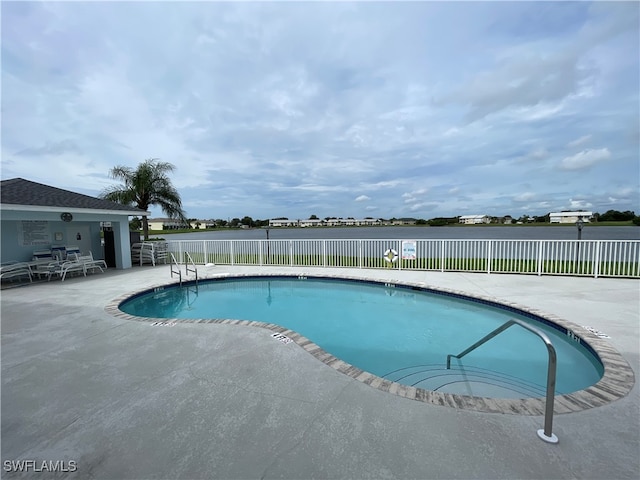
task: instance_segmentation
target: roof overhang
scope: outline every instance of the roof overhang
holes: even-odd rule
[[[80,214],[93,214],[131,216],[150,216],[150,212],[135,209],[129,210],[109,210],[84,208],[58,207],[30,205],[8,204],[0,204],[0,210],[12,211],[41,212],[60,213],[64,212]]]

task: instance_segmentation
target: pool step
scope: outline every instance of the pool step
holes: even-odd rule
[[[534,384],[513,376],[482,368],[466,366],[453,366],[448,370],[444,364],[431,364],[429,365],[419,365],[408,367],[388,373],[384,378],[403,384],[443,393],[499,398],[522,398],[545,397],[545,386]]]

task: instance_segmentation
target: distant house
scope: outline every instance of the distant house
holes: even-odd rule
[[[373,226],[378,225],[381,223],[379,219],[367,218],[363,219],[357,220],[357,225],[362,226]]]
[[[593,212],[583,211],[578,211],[576,212],[553,212],[549,214],[550,218],[550,223],[576,223],[580,217],[584,222],[590,222],[593,215]]]
[[[305,220],[299,220],[298,222],[298,226],[301,227],[314,227],[321,226],[321,225],[323,221],[319,219],[309,219]]]
[[[288,219],[270,219],[269,222],[269,227],[289,227],[298,226],[298,222],[297,220],[293,221]]]
[[[164,230],[174,230],[184,228],[190,228],[191,226],[184,225],[185,223],[175,219],[167,218],[156,218],[154,219],[148,219],[149,229],[157,231]]]
[[[319,227],[328,226],[332,227],[339,226],[367,226],[380,225],[381,223],[379,219],[368,218],[362,219],[346,218],[330,218],[326,219],[318,219],[296,220],[294,221],[286,219],[269,219],[269,227]],[[407,224],[405,222],[398,224]]]
[[[391,224],[395,226],[408,225],[414,225],[416,224],[416,220],[412,218],[399,218],[401,219],[396,219],[391,222]]]
[[[459,223],[468,224],[486,224],[490,223],[491,219],[488,215],[464,215],[459,217]]]

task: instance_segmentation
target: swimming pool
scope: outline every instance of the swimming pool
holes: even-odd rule
[[[532,324],[549,336],[555,347],[558,359],[556,392],[561,395],[587,388],[601,380],[604,369],[594,350],[570,330],[536,315],[505,305],[404,284],[303,277],[249,277],[221,279],[182,286],[171,285],[139,293],[117,305],[121,311],[133,316],[157,319],[233,319],[274,324],[304,336],[332,356],[386,381],[429,391],[478,397],[507,398],[544,397],[548,359],[546,348],[537,336],[515,325],[459,361],[454,358],[450,370],[445,367],[447,354],[457,354],[513,317]]]

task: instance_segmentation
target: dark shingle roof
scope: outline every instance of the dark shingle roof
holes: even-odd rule
[[[144,214],[144,211],[136,208],[82,194],[77,193],[42,184],[20,178],[15,178],[0,181],[0,204],[6,204],[85,209],[92,209],[116,211],[138,211]]]

